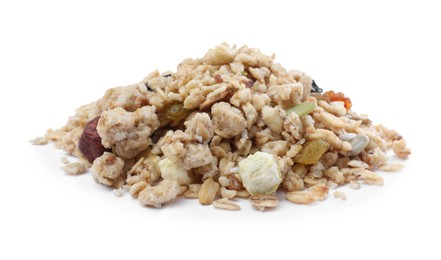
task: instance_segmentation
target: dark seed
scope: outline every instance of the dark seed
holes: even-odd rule
[[[323,91],[324,90],[319,87],[318,86],[315,82],[314,79],[312,83],[312,88],[311,92],[316,93],[322,93]]]
[[[252,87],[254,84],[255,83],[251,80],[250,80],[245,83],[246,87]]]
[[[153,91],[153,89],[149,86],[148,82],[146,83],[145,84],[145,85],[148,91]]]

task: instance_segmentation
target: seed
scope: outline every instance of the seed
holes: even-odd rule
[[[357,155],[363,151],[369,143],[370,140],[368,139],[370,138],[365,135],[364,135],[358,134],[360,135],[356,135],[350,142],[352,146],[352,150],[347,153],[347,156],[353,156]]]
[[[202,184],[200,189],[198,193],[199,202],[203,205],[208,205],[212,204],[216,196],[216,194],[219,188],[219,184],[213,181],[211,177]]]
[[[322,93],[323,91],[324,90],[319,87],[318,86],[314,80],[313,79],[311,92],[316,93]]]

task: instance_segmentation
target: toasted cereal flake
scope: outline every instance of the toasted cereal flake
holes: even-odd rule
[[[237,191],[235,190],[230,190],[224,187],[222,187],[220,188],[221,196],[222,198],[226,198],[230,199],[234,198],[237,194]]]
[[[246,190],[241,190],[237,192],[236,197],[244,198],[248,198],[250,197],[250,193]]]
[[[347,197],[345,193],[341,191],[335,191],[333,194],[334,198],[337,198],[343,200],[343,201],[347,200]]]
[[[180,186],[180,190],[179,195],[183,195],[188,189],[188,186]]]
[[[314,202],[318,200],[317,199],[315,195],[308,191],[292,191],[294,192],[290,192],[286,193],[286,199],[289,201],[299,204],[309,204]]]
[[[399,139],[401,140],[394,141],[393,144],[392,148],[395,154],[399,157],[403,159],[405,159],[411,154],[411,150],[406,146],[406,141],[403,139]]]
[[[361,177],[359,178],[363,179],[365,184],[373,185],[378,186],[383,186],[384,184],[383,178],[380,176],[370,171],[366,170],[362,172],[361,173]]]
[[[162,206],[162,204],[169,202],[177,197],[177,196],[181,191],[179,184],[176,180],[169,179],[165,179],[155,186],[148,186],[143,190],[139,194],[138,199],[142,205],[154,206],[154,207],[158,208]]]
[[[215,208],[229,210],[236,211],[241,209],[241,207],[239,205],[232,201],[227,198],[224,198],[216,200],[213,203],[213,205]]]
[[[78,175],[86,172],[87,170],[86,165],[80,162],[71,162],[73,163],[69,163],[62,167],[61,168],[64,172],[70,175]]]
[[[332,189],[336,189],[338,186],[338,184],[330,180],[328,180],[327,186]]]
[[[35,145],[44,145],[48,143],[49,141],[47,137],[45,136],[41,137],[35,137],[35,138],[30,140],[30,144],[31,143]]]
[[[404,167],[404,165],[402,164],[382,164],[384,165],[380,165],[379,168],[382,171],[389,172],[393,172],[402,170]]]
[[[361,186],[359,182],[357,181],[350,181],[350,185],[349,186],[351,189],[358,190]]]
[[[362,161],[358,160],[352,160],[348,162],[347,165],[355,168],[369,168],[369,165],[366,163]]]
[[[194,192],[190,190],[188,190],[183,193],[183,197],[187,199],[197,199],[199,198],[198,193]]]
[[[198,193],[201,188],[202,184],[189,184],[188,186],[190,191],[197,193]]]
[[[261,194],[257,194],[259,195],[254,195],[248,198],[254,208],[260,211],[264,211],[267,208],[273,208],[278,206],[279,205],[279,201],[278,198],[272,195],[268,195],[268,194],[265,195]]]
[[[133,197],[137,198],[140,192],[146,188],[146,187],[150,185],[145,181],[140,181],[134,184],[130,187],[129,192]]]
[[[324,200],[327,196],[329,191],[329,187],[326,186],[326,184],[318,184],[308,189],[310,190],[287,192],[286,195],[286,199],[292,202],[300,204],[309,204],[319,200]]]
[[[230,169],[230,173],[238,173],[240,169],[238,168],[240,167],[235,167]]]

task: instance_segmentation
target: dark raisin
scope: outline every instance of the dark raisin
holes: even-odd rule
[[[86,124],[80,139],[79,142],[79,149],[86,159],[91,163],[98,157],[99,157],[106,151],[111,151],[103,146],[101,142],[101,138],[98,133],[96,128],[99,120],[101,116],[98,116],[90,121]]]
[[[324,90],[319,87],[318,86],[315,82],[314,79],[312,83],[312,88],[311,92],[316,93],[322,93],[323,91]]]
[[[252,87],[254,85],[254,81],[252,80],[250,80],[245,83],[246,87]]]

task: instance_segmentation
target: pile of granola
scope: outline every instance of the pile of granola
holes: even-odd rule
[[[201,204],[229,210],[239,210],[240,206],[233,201],[237,198],[247,198],[256,209],[262,210],[279,205],[276,191],[284,192],[287,200],[295,203],[306,204],[326,199],[329,190],[348,183],[352,189],[359,189],[361,182],[372,185],[383,185],[383,179],[372,170],[394,171],[402,168],[400,164],[388,164],[387,150],[391,148],[398,157],[405,159],[411,153],[400,134],[381,125],[374,125],[366,115],[360,115],[351,110],[352,102],[341,93],[323,92],[308,75],[296,70],[288,71],[278,63],[274,63],[274,55],[266,56],[257,49],[223,44],[209,50],[202,59],[185,59],[178,67],[176,72],[161,73],[154,71],[137,84],[109,89],[99,100],[78,108],[63,128],[47,131],[46,135],[32,141],[36,144],[44,144],[50,141],[68,154],[78,158],[79,162],[70,162],[63,156],[63,170],[70,174],[85,173],[89,167],[95,182],[114,188],[115,195],[121,196],[126,190],[143,205],[159,207],[179,197],[198,199]],[[339,191],[334,193],[334,197],[346,200],[345,194]]]

